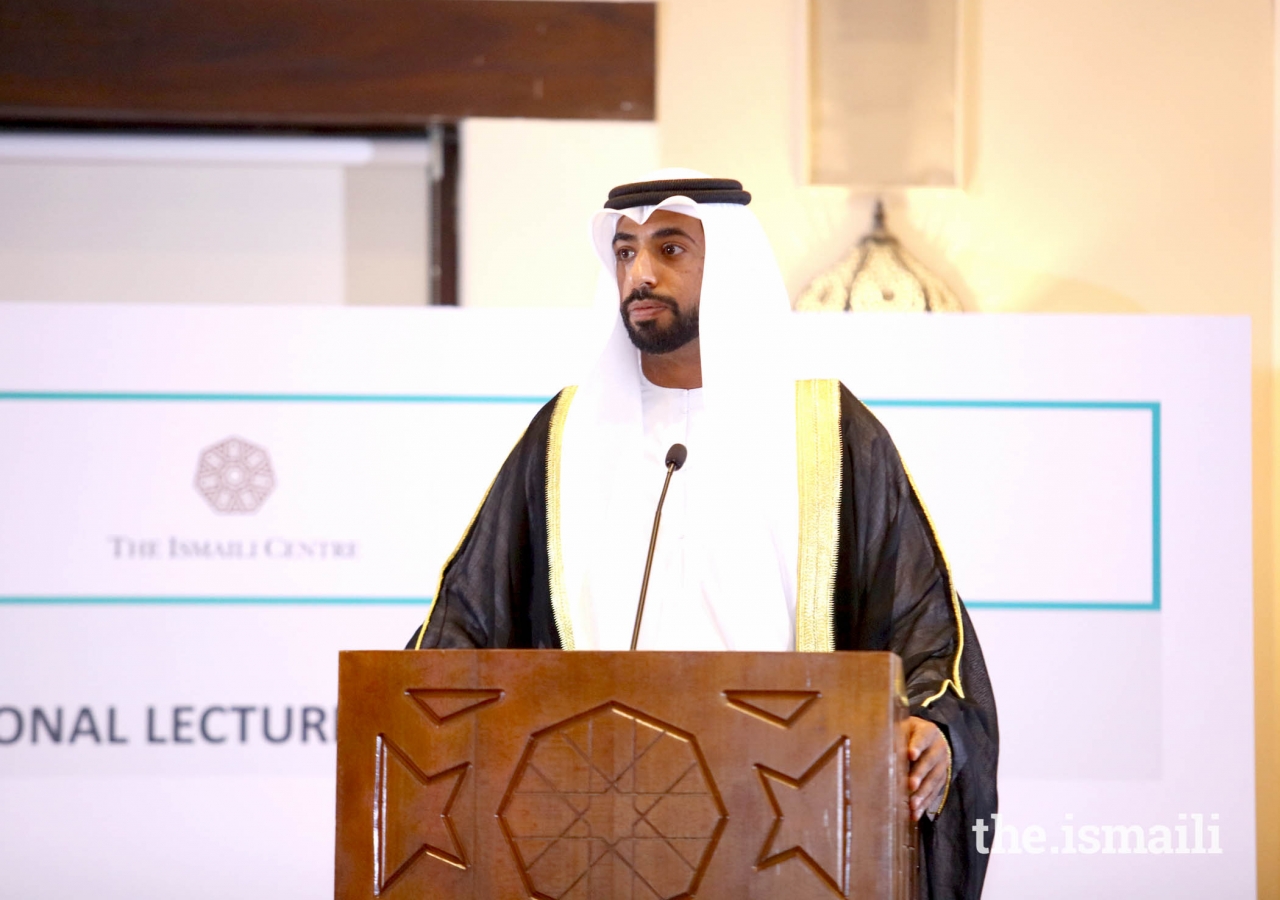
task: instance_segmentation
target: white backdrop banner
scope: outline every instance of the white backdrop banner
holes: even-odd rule
[[[336,652],[402,646],[427,610],[440,568],[509,449],[537,409],[588,365],[592,330],[583,312],[3,305],[0,318],[0,897],[321,897],[332,893]],[[988,659],[1001,722],[1000,816],[973,835],[993,853],[986,897],[1254,897],[1255,886],[1248,322],[1243,320],[1137,317],[807,315],[796,317],[808,358],[828,361],[889,428],[934,516]]]

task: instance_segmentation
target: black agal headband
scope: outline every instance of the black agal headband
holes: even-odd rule
[[[684,196],[698,203],[720,203],[746,205],[750,204],[751,194],[743,190],[741,182],[729,179],[697,178],[642,182],[622,185],[612,189],[604,206],[608,209],[619,210],[637,207],[655,205],[674,196]]]

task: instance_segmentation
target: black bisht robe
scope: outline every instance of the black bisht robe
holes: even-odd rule
[[[927,516],[888,433],[870,411],[840,385],[841,485],[835,600],[837,650],[892,651],[901,656],[910,713],[935,723],[948,739],[952,752],[951,782],[940,814],[921,820],[922,871],[921,898],[978,898],[989,856],[977,852],[972,829],[977,818],[989,822],[997,807],[998,726],[993,694],[979,643],[963,603],[953,605],[950,575]],[[546,466],[555,398],[541,409],[505,462],[475,518],[446,567],[428,620],[411,638],[408,648],[560,648],[551,602],[546,525]],[[957,667],[957,614],[964,629],[963,650]],[[951,678],[958,672],[963,699]]]

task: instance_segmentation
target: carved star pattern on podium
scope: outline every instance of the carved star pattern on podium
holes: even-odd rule
[[[503,695],[502,689],[406,689],[405,693],[428,717],[435,725],[439,726],[465,714],[472,713],[499,701]]]
[[[404,751],[383,733],[377,737],[377,764],[375,788],[374,831],[374,894],[382,894],[424,855],[460,869],[467,869],[468,863],[451,814],[471,764],[465,762],[430,775],[421,770]]]
[[[755,864],[761,870],[795,859],[802,861],[838,896],[847,897],[849,884],[848,861],[851,849],[850,789],[849,772],[850,739],[842,735],[801,775],[793,777],[761,764],[755,766],[775,819]]]
[[[499,820],[530,896],[544,900],[594,900],[605,897],[684,899],[696,893],[726,822],[727,813],[694,737],[671,725],[617,703],[610,703],[553,725],[532,736],[499,809]]]
[[[723,692],[729,705],[738,710],[781,728],[790,728],[821,696],[820,692],[813,691],[761,690],[727,690]]]

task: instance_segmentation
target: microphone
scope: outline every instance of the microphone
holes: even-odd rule
[[[662,491],[657,505],[634,626],[630,649],[636,650],[641,627],[645,601],[664,501],[673,473],[684,465],[687,458],[687,448],[682,444],[676,443],[669,448],[665,461],[667,472]]]

